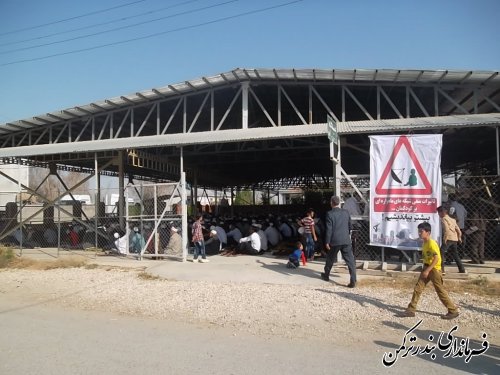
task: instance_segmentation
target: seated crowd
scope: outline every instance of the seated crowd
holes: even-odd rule
[[[197,216],[188,220],[189,224],[188,236],[189,243],[193,245],[192,236],[192,226],[199,219],[203,233],[206,255],[213,255],[220,254],[226,256],[233,256],[239,254],[255,255],[273,251],[273,254],[286,256],[292,253],[296,246],[297,241],[301,241],[307,257],[310,260],[314,259],[315,253],[323,254],[321,238],[324,231],[324,224],[320,219],[314,217],[314,212],[311,208],[305,215],[291,215],[275,216],[271,214],[264,216],[234,217],[223,217],[207,214],[203,217]]]

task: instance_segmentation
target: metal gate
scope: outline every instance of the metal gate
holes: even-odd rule
[[[144,258],[169,258],[185,260],[187,255],[185,243],[182,239],[185,235],[182,224],[183,210],[182,204],[183,200],[182,185],[180,181],[175,183],[166,183],[131,185],[125,186],[126,216],[126,228],[127,254],[136,255],[139,259]]]

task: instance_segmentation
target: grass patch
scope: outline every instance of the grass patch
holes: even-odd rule
[[[85,266],[87,262],[84,258],[76,256],[65,257],[52,260],[37,260],[25,257],[17,257],[15,254],[14,249],[5,247],[0,247],[0,268],[23,269],[46,270],[61,268],[77,268]]]
[[[4,247],[0,247],[0,268],[7,268],[12,263],[15,258],[15,254],[13,249],[12,248]]]
[[[149,273],[143,271],[143,272],[138,273],[138,277],[141,279],[146,280],[161,280],[162,278],[158,276],[149,274]]]
[[[446,291],[461,294],[467,293],[482,296],[500,296],[500,282],[491,280],[481,275],[472,279],[464,280],[444,280]],[[410,277],[378,278],[360,280],[357,285],[361,286],[387,288],[412,291],[418,279],[418,275]]]
[[[55,260],[37,260],[21,258],[16,260],[11,263],[10,268],[22,268],[36,270],[48,270],[62,268],[77,268],[82,267],[86,265],[86,260],[80,257],[69,257],[63,259],[59,258]]]

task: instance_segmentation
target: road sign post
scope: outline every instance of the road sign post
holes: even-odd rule
[[[327,115],[327,126],[328,138],[330,142],[330,158],[333,162],[333,176],[335,180],[335,195],[340,196],[340,148],[337,129],[337,125],[334,119],[329,115]]]

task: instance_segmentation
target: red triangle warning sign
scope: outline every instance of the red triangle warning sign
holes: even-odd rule
[[[386,194],[390,195],[394,194],[415,195],[428,195],[432,194],[432,187],[415,153],[407,137],[402,135],[398,140],[394,148],[391,156],[384,170],[380,179],[375,188],[375,192],[378,194]],[[383,187],[392,169],[396,157],[400,151],[402,146],[405,147],[410,157],[424,187],[422,188],[412,188],[412,184],[408,187],[398,188],[393,187],[385,188]]]

